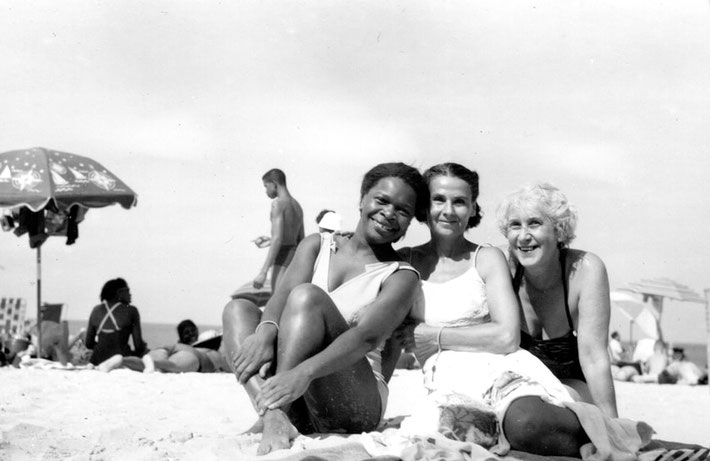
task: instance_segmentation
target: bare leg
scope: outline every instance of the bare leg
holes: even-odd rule
[[[503,424],[503,430],[513,449],[541,455],[551,455],[575,457],[580,457],[580,447],[590,441],[575,414],[569,409],[547,403],[537,396],[520,397],[512,402],[504,417]]]
[[[167,359],[153,359],[155,368],[159,370],[172,373],[197,372],[200,366],[198,357],[193,353],[188,350],[181,350],[174,353]]]
[[[295,414],[295,405],[267,411],[264,417],[264,431],[258,454],[266,454],[272,450],[289,447],[289,415],[294,423],[298,418],[313,420],[318,430],[356,433],[374,429],[380,421],[381,403],[376,382],[368,361],[364,358],[349,368],[315,380],[311,384],[304,397],[307,414]],[[281,318],[276,374],[294,367],[306,359],[320,352],[349,327],[328,295],[315,285],[304,284],[292,290]]]
[[[123,355],[117,354],[102,362],[97,366],[98,370],[104,372],[108,372],[121,367],[123,364]]]
[[[261,318],[262,313],[258,307],[252,302],[243,299],[231,300],[225,307],[222,315],[223,332],[222,347],[228,367],[233,371],[233,358],[239,350],[241,344],[244,339],[253,333]],[[246,391],[253,403],[256,396],[259,392],[263,381],[258,375],[254,375],[244,386]],[[252,433],[261,432],[263,428],[263,422],[260,417],[257,422],[249,429],[244,433]]]

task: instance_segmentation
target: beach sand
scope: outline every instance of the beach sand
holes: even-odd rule
[[[231,374],[144,374],[122,369],[107,373],[91,370],[76,371],[0,367],[0,460],[194,460],[251,459],[255,454],[260,435],[238,436],[256,420],[248,398]],[[619,409],[622,416],[647,422],[656,429],[658,439],[710,445],[710,431],[707,425],[710,412],[710,392],[707,386],[692,387],[668,385],[616,383]],[[424,395],[419,370],[398,370],[391,384],[391,394],[387,417],[407,416]]]

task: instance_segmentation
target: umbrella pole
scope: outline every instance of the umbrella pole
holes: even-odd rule
[[[41,245],[37,247],[37,290],[37,317],[38,339],[37,358],[41,358],[42,336],[42,320],[41,297]]]
[[[705,289],[705,303],[706,325],[706,331],[707,335],[706,342],[706,364],[709,370],[710,368],[710,289]]]

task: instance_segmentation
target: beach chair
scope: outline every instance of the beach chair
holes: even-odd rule
[[[25,319],[26,311],[26,300],[22,298],[0,298],[0,338],[3,344],[16,336],[24,334],[27,323]]]

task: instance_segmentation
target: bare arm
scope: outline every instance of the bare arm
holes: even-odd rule
[[[399,270],[393,274],[385,281],[379,294],[374,302],[368,307],[356,326],[351,328],[339,336],[327,347],[321,352],[299,364],[296,368],[301,368],[311,380],[325,376],[350,366],[364,357],[367,353],[376,348],[389,337],[397,326],[403,321],[409,310],[412,302],[418,278],[417,274],[410,270]]]
[[[278,324],[289,294],[293,288],[303,283],[310,282],[312,278],[314,264],[320,248],[320,234],[313,234],[302,241],[298,246],[293,260],[279,280],[278,286],[265,306],[261,322],[270,321]],[[244,383],[265,365],[270,362],[277,336],[277,329],[273,324],[265,323],[258,331],[246,338],[239,351],[233,359],[233,365],[235,373],[240,383]]]
[[[498,353],[507,353],[515,351],[518,347],[520,339],[520,321],[518,303],[513,290],[508,268],[503,252],[496,248],[482,248],[478,253],[477,269],[486,286],[486,293],[489,310],[490,322],[464,327],[447,327],[442,330],[440,336],[442,349],[462,351],[482,351]],[[437,340],[440,328],[435,326],[420,324],[415,329],[415,340],[418,359],[425,360],[438,349]]]
[[[134,306],[130,306],[134,309],[134,315],[132,333],[132,338],[135,352],[138,356],[142,356],[144,353],[146,348],[146,344],[142,338],[142,333],[139,310]]]
[[[578,304],[578,332],[579,360],[589,388],[593,401],[606,414],[611,417],[618,417],[614,386],[610,369],[610,361],[608,353],[608,333],[610,317],[610,300],[608,276],[604,263],[594,254],[586,253],[580,262],[580,266],[578,275],[581,289]]]
[[[89,319],[86,331],[85,338],[85,346],[89,349],[93,349],[96,345],[96,340],[95,340],[97,332],[97,326],[93,321],[95,316],[96,308],[94,308],[91,313]]]

